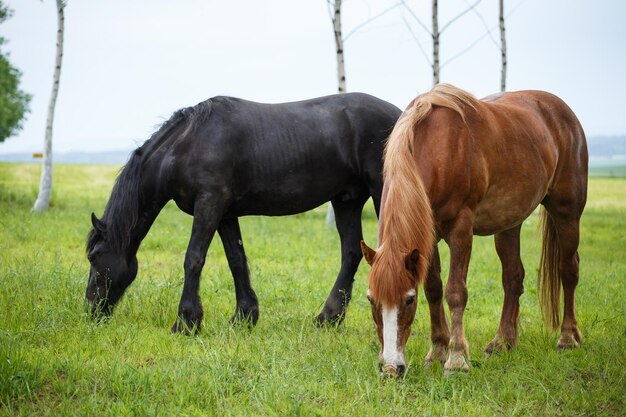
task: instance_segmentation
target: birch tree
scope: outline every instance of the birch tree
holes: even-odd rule
[[[48,109],[48,114],[46,123],[44,143],[44,160],[43,162],[39,193],[33,207],[33,211],[40,212],[47,210],[50,204],[52,190],[53,174],[52,147],[52,142],[54,115],[59,87],[62,61],[63,51],[64,25],[64,14],[65,2],[62,0],[56,0],[58,27],[57,31],[56,52],[55,64],[52,89]]]
[[[404,19],[405,25],[415,41],[421,52],[429,63],[433,72],[433,85],[440,83],[440,71],[445,65],[465,52],[463,51],[442,64],[440,64],[440,39],[445,30],[453,24],[457,20],[474,9],[483,0],[477,0],[471,4],[466,1],[468,7],[447,22],[443,27],[439,28],[438,15],[438,0],[432,0],[432,22],[430,30],[406,3],[406,0],[399,0],[399,4],[404,7],[423,30],[432,38],[433,44],[433,52],[431,61],[421,44],[417,36],[413,31],[410,24]]]
[[[343,95],[347,90],[344,57],[344,43],[352,35],[360,29],[375,20],[381,17],[400,5],[400,3],[395,4],[387,8],[363,22],[357,25],[344,37],[342,30],[341,19],[341,14],[342,0],[327,0],[327,4],[331,10],[331,20],[333,27],[333,31],[335,42],[335,46],[337,70],[337,83],[338,93]],[[327,210],[326,223],[329,225],[335,223],[335,217],[333,208],[331,203]]]
[[[503,93],[506,89],[507,58],[506,41],[505,31],[504,8],[504,0],[499,0],[499,16],[500,38],[501,62],[501,78],[500,89]]]
[[[337,77],[338,93],[342,94],[346,92],[346,87],[345,66],[344,61],[343,38],[341,27],[341,10],[342,0],[334,0],[334,2],[328,0],[328,4],[332,6],[334,11],[331,17],[335,41],[336,51]],[[326,224],[331,226],[335,221],[335,216],[332,204],[329,204],[326,217]]]
[[[344,59],[343,38],[341,26],[341,12],[342,0],[335,0],[333,5],[334,9],[334,13],[332,19],[334,34],[336,49],[337,76],[338,86],[338,93],[341,94],[346,92],[346,83]]]
[[[433,62],[432,66],[433,72],[433,85],[439,84],[439,43],[440,35],[438,23],[438,5],[437,0],[433,0],[432,7],[432,28],[433,50]]]

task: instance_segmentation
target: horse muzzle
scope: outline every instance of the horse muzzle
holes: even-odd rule
[[[89,313],[92,319],[98,321],[106,318],[110,316],[112,311],[113,307],[108,301],[107,299],[95,296],[91,299],[85,296],[84,304],[86,309]]]
[[[385,378],[400,378],[404,376],[406,369],[406,365],[402,364],[386,364],[381,366],[381,376]]]

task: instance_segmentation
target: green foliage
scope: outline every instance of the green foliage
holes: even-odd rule
[[[164,209],[139,251],[140,273],[107,323],[94,324],[82,308],[88,270],[84,247],[91,210],[100,215],[111,190],[117,167],[56,166],[55,208],[34,217],[29,210],[37,191],[39,165],[0,163],[0,415],[321,415],[378,416],[382,415],[551,416],[622,415],[625,408],[626,294],[626,180],[591,179],[589,202],[583,217],[581,243],[581,277],[577,300],[578,321],[585,338],[581,349],[557,353],[557,335],[544,329],[536,299],[535,287],[540,245],[536,214],[530,217],[523,229],[522,253],[526,272],[526,291],[521,300],[520,339],[518,350],[484,359],[481,351],[495,333],[503,300],[499,266],[491,238],[475,238],[468,282],[469,302],[465,320],[473,366],[469,374],[444,378],[441,365],[425,370],[420,364],[428,349],[428,309],[421,290],[416,320],[406,353],[409,368],[403,381],[381,380],[377,368],[378,344],[365,295],[368,266],[362,264],[356,277],[354,294],[345,323],[337,328],[316,329],[311,321],[321,308],[339,268],[339,241],[335,231],[324,225],[325,208],[284,218],[250,217],[242,219],[241,226],[261,314],[257,328],[230,327],[228,321],[234,310],[234,287],[218,236],[213,242],[203,273],[201,292],[205,313],[204,327],[198,336],[188,337],[170,334],[182,288],[182,265],[192,221],[171,203]],[[370,204],[364,214],[365,240],[374,246],[377,221]],[[445,273],[448,251],[441,246]]]
[[[8,59],[8,54],[0,50],[0,142],[16,134],[22,127],[22,122],[25,116],[29,111],[29,103],[32,97],[19,89],[21,74],[19,70],[12,66]],[[0,1],[0,24],[12,15],[12,11]],[[0,47],[7,41],[2,37],[0,37]]]

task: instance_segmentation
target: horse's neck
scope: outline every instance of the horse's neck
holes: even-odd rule
[[[147,234],[164,204],[160,204],[153,200],[143,201],[140,196],[146,194],[139,192],[131,197],[138,199],[136,207],[134,203],[126,207],[126,210],[104,212],[105,223],[109,224],[113,229],[118,231],[117,238],[112,238],[112,242],[120,242],[119,250],[124,254],[129,255],[135,255],[142,241]],[[126,220],[135,218],[136,215],[136,220],[131,224],[125,224]],[[135,214],[128,210],[137,210]]]
[[[129,249],[132,253],[136,253],[141,243],[147,234],[164,205],[165,204],[158,204],[155,203],[146,205],[146,207],[140,207],[140,214],[137,223],[130,233]]]

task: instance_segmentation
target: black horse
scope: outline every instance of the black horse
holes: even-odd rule
[[[133,152],[117,179],[101,220],[92,213],[92,228],[87,241],[87,255],[91,265],[86,294],[93,316],[108,315],[138,273],[137,250],[160,211],[168,201],[173,199],[181,210],[194,217],[191,235],[184,262],[185,280],[177,319],[172,331],[187,331],[200,325],[203,312],[198,292],[200,276],[209,246],[216,230],[220,235],[234,280],[236,295],[236,310],[232,320],[248,320],[254,325],[258,319],[258,300],[251,286],[238,218],[245,215],[289,215],[312,209],[330,200],[334,208],[342,251],[341,269],[321,313],[317,317],[318,323],[342,321],[351,294],[354,275],[361,259],[361,214],[364,203],[371,196],[378,214],[382,187],[382,152],[385,140],[402,112],[391,104],[366,94],[352,93],[283,104],[263,104],[230,97],[216,97],[176,112],[150,139]]]

